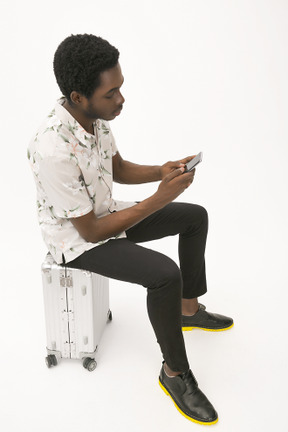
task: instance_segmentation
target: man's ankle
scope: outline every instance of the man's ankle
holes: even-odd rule
[[[199,305],[197,297],[192,299],[182,299],[182,315],[187,316],[192,316],[196,314],[199,310]]]
[[[183,372],[176,372],[169,368],[169,367],[166,363],[166,361],[163,366],[165,374],[170,378],[176,377],[177,376],[181,374]]]

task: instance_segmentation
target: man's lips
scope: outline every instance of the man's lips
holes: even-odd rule
[[[116,116],[120,114],[123,108],[123,106],[120,107],[116,110],[113,112],[114,113],[112,114]]]

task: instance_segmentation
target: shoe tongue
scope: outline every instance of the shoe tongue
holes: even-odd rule
[[[192,382],[193,382],[193,384],[198,386],[198,383],[194,375],[191,370],[190,368],[188,371],[181,374],[181,376],[184,382],[185,380],[186,384],[188,384]]]

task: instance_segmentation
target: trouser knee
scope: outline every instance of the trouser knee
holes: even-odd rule
[[[156,290],[157,291],[167,293],[173,291],[175,296],[180,296],[182,292],[182,277],[180,269],[174,261],[167,257],[165,257],[165,262],[162,263],[161,267],[158,267],[154,275],[154,279],[152,284],[148,288],[152,291]]]
[[[199,207],[198,211],[199,210],[200,217],[202,221],[203,224],[208,225],[208,214],[207,210],[203,207],[201,206],[197,206]]]
[[[200,229],[199,233],[204,233],[206,236],[208,229],[208,214],[207,210],[203,207],[199,205],[192,204],[188,204],[188,205],[185,212],[184,221],[184,229],[181,234],[187,233],[186,234],[191,232],[193,234],[199,231]]]
[[[196,219],[199,223],[204,225],[207,226],[208,224],[208,213],[206,209],[202,206],[194,204],[191,204],[191,218],[192,218]]]

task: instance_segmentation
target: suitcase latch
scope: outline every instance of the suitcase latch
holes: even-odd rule
[[[72,272],[66,269],[60,271],[60,286],[63,287],[73,287],[73,283]]]

